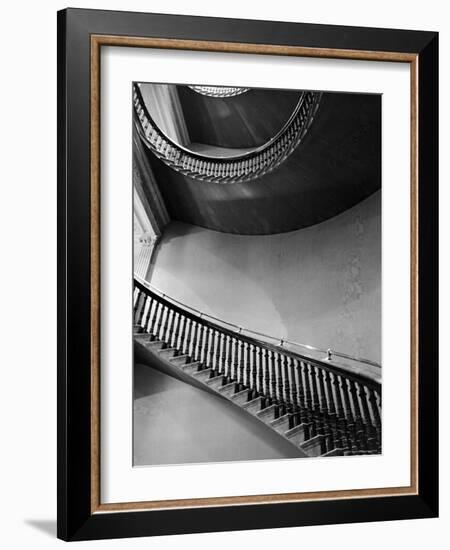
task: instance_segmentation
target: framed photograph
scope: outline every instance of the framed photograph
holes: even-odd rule
[[[64,541],[432,517],[438,514],[437,270],[438,182],[438,34],[433,32],[350,27],[75,9],[58,12],[58,535]]]

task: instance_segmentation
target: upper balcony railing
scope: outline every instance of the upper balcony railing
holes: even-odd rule
[[[215,98],[225,98],[232,97],[243,94],[250,90],[250,88],[240,87],[213,86],[198,85],[190,85],[187,87],[202,95]]]
[[[267,174],[281,164],[297,147],[303,139],[311,125],[319,105],[321,94],[309,91],[302,92],[292,115],[280,131],[268,142],[247,152],[221,158],[214,158],[197,152],[191,151],[172,141],[158,126],[149,113],[141,94],[138,84],[133,84],[133,99],[136,127],[143,141],[152,152],[167,165],[186,176],[205,181],[226,184],[243,182],[253,180]]]

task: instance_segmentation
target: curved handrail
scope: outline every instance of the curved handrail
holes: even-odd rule
[[[136,127],[143,141],[150,150],[167,165],[184,175],[204,181],[226,184],[250,181],[267,174],[281,164],[296,148],[304,137],[312,123],[320,101],[321,94],[314,92],[302,92],[299,101],[290,118],[279,132],[270,140],[264,144],[250,151],[233,156],[218,159],[196,152],[191,151],[180,145],[173,142],[158,126],[149,113],[137,84],[133,84],[133,101]]]
[[[344,365],[333,363],[330,357],[330,352],[334,355],[351,359],[360,362],[367,363],[373,366],[381,367],[380,365],[371,361],[357,358],[329,350],[324,350],[309,345],[293,342],[241,327],[191,307],[167,295],[146,281],[134,275],[135,285],[142,290],[157,298],[166,306],[194,321],[205,325],[212,329],[219,330],[230,336],[237,337],[250,344],[267,347],[269,349],[293,358],[305,360],[327,370],[350,378],[358,382],[375,386],[379,388],[379,377],[373,376],[369,373],[362,373],[348,368]],[[327,353],[327,358],[322,360],[301,354],[282,346],[289,344],[319,352]],[[252,337],[244,333],[249,333],[280,342],[279,344],[272,343]],[[226,326],[232,328],[227,330]]]
[[[219,98],[227,98],[232,97],[243,94],[250,90],[250,88],[243,87],[217,86],[195,85],[188,85],[187,87],[196,92],[202,95],[210,97]]]

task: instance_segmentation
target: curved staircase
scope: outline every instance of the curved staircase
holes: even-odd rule
[[[381,385],[373,377],[352,371],[326,361],[314,360],[289,350],[255,339],[191,312],[163,295],[159,295],[142,282],[135,279],[134,302],[134,340],[181,373],[180,378],[230,401],[258,419],[300,450],[299,456],[367,455],[381,453]]]

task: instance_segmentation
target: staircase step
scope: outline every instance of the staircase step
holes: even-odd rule
[[[339,456],[343,456],[344,454],[344,450],[340,448],[336,448],[322,455],[324,457]]]
[[[289,428],[289,424],[290,414],[286,414],[270,422],[271,427],[275,429],[278,432],[284,434]]]
[[[308,456],[315,457],[322,455],[322,443],[324,439],[324,435],[316,435],[316,436],[306,441],[299,446]]]
[[[211,373],[214,371],[210,368],[208,368],[198,371],[194,372],[193,374],[196,378],[201,380],[205,382],[205,381],[211,377]]]
[[[242,407],[249,412],[256,415],[261,409],[263,401],[261,397],[256,398],[243,404]]]
[[[239,404],[243,404],[247,402],[248,402],[249,390],[245,389],[231,396],[231,400],[236,403]]]
[[[262,420],[267,423],[271,423],[274,419],[275,417],[276,407],[275,405],[271,405],[267,407],[258,412],[257,413],[258,418]]]
[[[191,363],[187,363],[183,365],[181,365],[182,370],[192,375],[196,373],[201,364],[200,362],[193,362]]]
[[[147,339],[146,341],[142,341],[142,342],[146,347],[151,349],[154,350],[162,350],[164,345],[164,343],[160,341],[154,341]]]
[[[166,359],[168,359],[174,357],[177,351],[179,351],[174,348],[163,348],[159,350],[159,354]]]
[[[221,375],[210,378],[205,381],[208,385],[209,386],[217,390],[224,385],[225,378]]]
[[[296,445],[300,445],[305,442],[308,435],[308,429],[311,424],[301,424],[286,431],[284,434],[290,441]]]
[[[221,394],[229,398],[231,398],[236,392],[236,382],[233,382],[219,387],[218,390]]]
[[[188,355],[178,355],[180,356],[176,356],[172,357],[169,359],[171,363],[181,366],[181,365],[185,365],[190,358]]]
[[[133,337],[140,342],[149,341],[149,340],[154,337],[150,334],[145,332],[142,332],[138,333],[134,332]]]

